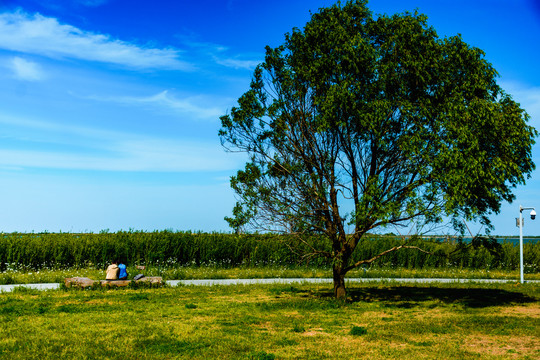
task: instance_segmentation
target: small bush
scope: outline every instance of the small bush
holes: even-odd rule
[[[130,297],[129,296],[129,300],[149,300],[148,294],[135,294]]]
[[[254,353],[250,355],[249,359],[252,360],[273,360],[275,359],[275,355],[270,353],[266,353],[265,351],[259,351],[261,352]]]
[[[363,327],[355,326],[353,326],[350,332],[350,335],[359,336],[367,334],[367,329]]]

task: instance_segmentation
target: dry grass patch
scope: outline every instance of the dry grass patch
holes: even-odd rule
[[[532,304],[534,305],[516,307],[508,308],[501,308],[498,313],[503,316],[507,315],[518,316],[523,316],[523,317],[539,319],[540,317],[540,305],[536,304]]]
[[[320,328],[315,328],[317,329],[311,329],[302,333],[302,336],[310,337],[319,336],[330,336],[324,329]]]
[[[92,305],[114,305],[115,303],[114,301],[106,299],[96,299],[94,300],[88,300],[84,302],[85,304]],[[68,304],[67,302],[66,304]],[[78,302],[77,303],[78,305]]]
[[[528,357],[532,359],[540,358],[540,339],[536,336],[509,336],[496,336],[475,335],[471,336],[468,336],[464,346],[466,348],[470,351],[478,354],[498,356],[509,358],[521,358]]]

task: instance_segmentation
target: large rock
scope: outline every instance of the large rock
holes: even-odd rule
[[[72,278],[65,278],[65,285],[67,288],[74,287],[91,287],[94,285],[95,281],[85,277],[74,277]]]
[[[145,283],[162,285],[163,283],[162,277],[144,277],[138,280],[93,280],[89,278],[83,277],[75,277],[71,278],[65,278],[65,285],[67,288],[74,287],[79,287],[83,288],[90,287],[94,286],[94,284],[100,284],[101,286],[118,287],[122,287],[129,286],[130,282],[141,283]]]

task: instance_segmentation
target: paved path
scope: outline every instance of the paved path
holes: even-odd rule
[[[38,284],[24,284],[4,285],[0,285],[0,293],[3,292],[11,292],[14,288],[19,287],[23,287],[32,289],[43,290],[50,290],[57,289],[61,286],[60,285],[59,283],[42,283]]]
[[[167,280],[166,283],[171,286],[188,285],[202,286],[225,285],[239,285],[262,284],[282,284],[305,283],[330,283],[334,280],[330,278],[273,278],[269,279],[216,279],[194,280]],[[483,283],[510,283],[517,282],[517,280],[507,279],[459,279],[437,278],[349,278],[345,280],[350,283],[373,282],[384,282],[415,283],[466,283],[470,282]],[[19,287],[41,290],[53,290],[61,288],[59,283],[42,283],[40,284],[28,284],[0,285],[0,292],[11,292],[14,288]],[[540,280],[526,280],[527,283],[533,283],[540,284]]]
[[[329,283],[333,282],[333,278],[272,278],[270,279],[218,279],[196,280],[167,280],[166,283],[172,286],[185,285],[204,285],[208,286],[215,285],[229,285],[270,284],[280,284],[303,283]],[[459,279],[437,278],[347,278],[346,281],[350,283],[377,282],[389,282],[412,283],[466,283],[470,282],[491,283],[508,283],[517,282],[517,280],[497,279]],[[525,282],[536,283],[540,283],[540,280],[531,280]]]

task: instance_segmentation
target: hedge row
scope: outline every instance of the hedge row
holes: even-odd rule
[[[56,269],[90,267],[104,268],[112,259],[122,258],[130,264],[166,266],[170,267],[194,265],[238,266],[277,265],[290,266],[299,264],[299,257],[292,252],[286,244],[295,242],[293,237],[284,235],[201,233],[162,231],[149,232],[133,231],[114,233],[85,234],[63,233],[10,233],[0,235],[0,272],[9,269]],[[418,239],[412,242],[433,254],[428,254],[412,249],[404,249],[391,253],[375,262],[370,266],[379,267],[399,267],[414,268],[437,267],[454,267],[478,269],[495,269],[514,270],[519,267],[519,248],[512,243],[504,242],[494,251],[490,251],[484,247],[474,247],[466,243],[451,241],[438,241]],[[399,238],[388,236],[371,236],[362,240],[354,254],[354,261],[371,258],[383,251],[402,243]],[[527,273],[540,272],[540,242],[525,244],[525,263]],[[309,265],[317,267],[331,265],[326,259],[310,259]],[[329,246],[322,237],[312,237],[311,242]]]
[[[101,268],[114,259],[124,259],[130,264],[174,266],[203,265],[236,266],[242,264],[251,265],[268,263],[289,264],[294,262],[293,256],[277,242],[261,235],[243,235],[239,236],[222,233],[202,233],[159,231],[151,232],[129,231],[121,231],[116,233],[85,233],[81,234],[67,233],[12,233],[0,235],[0,271],[9,268],[22,268],[37,269],[48,268],[55,269],[93,266]]]

